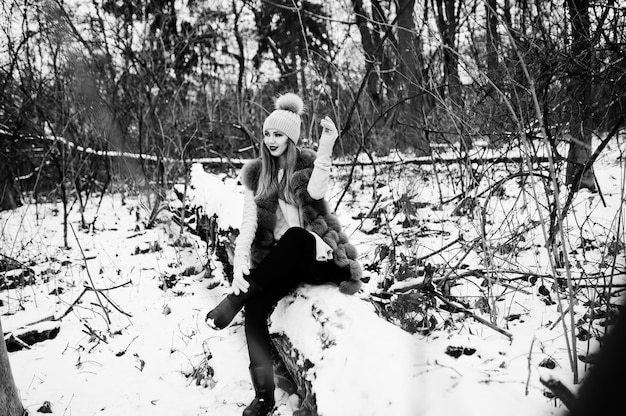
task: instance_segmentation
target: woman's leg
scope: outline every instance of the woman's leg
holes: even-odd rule
[[[259,285],[264,288],[277,287],[294,287],[299,283],[306,280],[310,276],[312,266],[315,262],[315,239],[309,232],[302,228],[298,227],[292,227],[285,232],[281,238],[267,255],[256,268],[251,271],[250,279]]]
[[[305,278],[304,282],[315,285],[318,284],[332,283],[339,284],[343,281],[350,280],[351,276],[349,268],[340,268],[333,260],[324,262],[316,262],[312,265],[310,274]]]
[[[270,413],[275,404],[274,393],[275,388],[271,340],[267,324],[267,320],[277,302],[289,292],[288,288],[278,289],[273,288],[264,291],[262,295],[254,297],[248,300],[245,306],[245,331],[250,361],[249,369],[252,383],[255,391],[255,398],[243,412],[243,416],[265,416]]]
[[[292,276],[288,284],[276,285],[268,285],[261,295],[248,299],[245,306],[245,331],[250,361],[250,373],[255,392],[255,397],[251,404],[244,410],[243,416],[267,416],[275,405],[274,394],[275,387],[272,354],[272,343],[267,325],[267,321],[277,302],[297,286],[302,279]],[[310,271],[306,273],[306,283],[319,284],[330,282],[338,283],[350,277],[349,271],[338,267],[332,262],[315,262],[310,266]]]
[[[248,301],[245,307],[245,331],[248,350],[250,358],[250,367],[271,366],[272,358],[271,340],[269,334],[267,322],[268,318],[277,302],[289,292],[289,290],[278,292],[267,292]]]
[[[266,289],[273,289],[284,292],[295,288],[299,283],[308,279],[315,261],[315,238],[302,228],[295,227],[288,229],[269,254],[265,257],[258,267],[252,270],[246,279],[251,283],[247,292],[236,295],[230,294],[208,313],[205,319],[210,326],[215,329],[222,329],[229,325],[248,300],[260,294]]]
[[[205,318],[206,321],[209,326],[216,330],[223,329],[229,325],[240,310],[241,310],[248,299],[252,298],[263,290],[258,285],[251,281],[249,281],[250,285],[246,293],[241,292],[236,295],[233,293],[228,294],[215,308],[208,312]]]
[[[308,232],[300,228],[292,228],[287,231],[273,249],[264,259],[258,267],[251,271],[249,280],[262,287],[263,291],[247,300],[245,306],[245,331],[250,361],[250,373],[255,392],[255,397],[251,404],[244,410],[244,416],[267,416],[274,406],[274,390],[275,390],[271,340],[267,324],[268,318],[277,302],[287,294],[309,275],[311,266],[315,261],[315,240]]]
[[[284,285],[266,285],[264,291],[257,296],[250,298],[245,304],[245,330],[250,358],[251,367],[270,365],[272,361],[271,356],[271,341],[267,325],[267,320],[277,302],[299,285],[301,281],[312,284],[337,283],[350,278],[349,270],[340,268],[332,262],[314,262],[307,271],[305,280],[295,275],[291,276]]]
[[[320,278],[314,276],[327,270],[323,263],[315,262],[315,239],[310,233],[302,228],[295,227],[288,229],[273,249],[264,259],[259,266],[251,271],[249,280],[264,289],[257,295],[246,300],[245,329],[250,357],[251,367],[263,366],[271,363],[271,343],[267,326],[267,320],[276,303],[302,282],[311,282]]]

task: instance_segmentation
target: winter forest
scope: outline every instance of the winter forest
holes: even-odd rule
[[[249,377],[242,311],[230,327],[217,332],[204,323],[205,314],[231,291],[234,245],[242,217],[241,167],[261,154],[263,122],[280,94],[296,92],[305,102],[299,147],[317,150],[323,117],[332,118],[340,131],[332,157],[331,188],[325,197],[358,250],[363,286],[356,295],[344,295],[331,285],[301,286],[277,304],[268,323],[276,352],[275,416],[571,415],[604,414],[622,404],[626,370],[623,294],[626,284],[626,0],[424,0],[3,0],[0,10],[0,335],[0,416],[51,413],[57,415],[238,415],[255,395]]]

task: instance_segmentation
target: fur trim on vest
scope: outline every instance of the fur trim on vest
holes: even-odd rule
[[[354,294],[361,288],[362,269],[357,260],[357,250],[349,241],[347,236],[343,231],[338,219],[330,210],[328,203],[325,199],[313,200],[306,189],[313,170],[316,154],[313,150],[301,149],[299,153],[292,181],[295,198],[302,212],[304,228],[316,233],[333,249],[333,261],[342,268],[349,268],[351,277],[349,281],[341,282],[340,289],[343,293]],[[271,247],[275,241],[273,231],[276,224],[276,212],[278,208],[278,193],[274,193],[263,198],[256,198],[258,223],[257,231],[251,249],[250,255],[252,266],[256,267],[269,252]],[[242,181],[245,186],[256,193],[259,181],[261,169],[261,158],[245,163],[241,173]]]

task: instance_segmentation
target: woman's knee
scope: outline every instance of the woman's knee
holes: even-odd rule
[[[250,318],[253,319],[258,319],[262,320],[267,318],[269,314],[273,307],[273,304],[269,303],[267,297],[262,294],[249,299],[246,303],[245,306],[246,319]]]
[[[280,240],[283,242],[287,242],[291,243],[298,242],[314,242],[314,237],[305,229],[301,227],[291,227],[286,230]]]

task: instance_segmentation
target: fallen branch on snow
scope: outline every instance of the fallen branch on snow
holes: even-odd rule
[[[59,325],[50,323],[46,324],[31,325],[6,332],[4,339],[8,351],[11,352],[29,348],[36,343],[50,339],[54,339],[58,334],[60,330]]]

